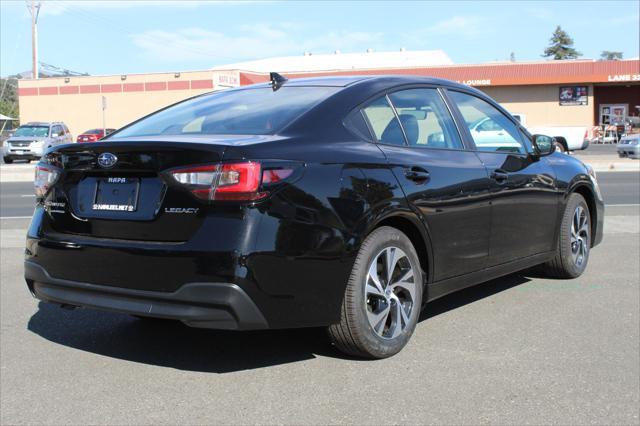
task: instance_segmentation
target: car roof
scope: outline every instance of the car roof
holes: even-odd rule
[[[62,125],[65,123],[57,121],[55,122],[30,122],[20,125],[23,126],[45,126],[58,125]]]
[[[468,89],[469,87],[450,80],[443,79],[425,76],[405,75],[343,75],[341,76],[329,76],[315,77],[293,78],[286,81],[282,87],[301,86],[316,86],[339,87],[346,87],[355,84],[374,84],[384,82],[390,86],[408,84],[429,84],[463,88]],[[270,86],[270,83],[260,83],[255,85],[239,87],[240,89],[245,88]]]

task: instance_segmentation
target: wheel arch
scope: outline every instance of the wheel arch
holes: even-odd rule
[[[561,136],[555,136],[554,139],[564,147],[566,153],[567,152],[570,151],[569,150],[567,142],[565,138]]]
[[[431,240],[427,230],[420,219],[413,212],[401,212],[399,213],[386,216],[376,221],[368,230],[367,235],[379,228],[383,226],[389,226],[397,229],[404,233],[410,240],[417,252],[424,277],[425,285],[432,282],[433,272],[433,262]]]

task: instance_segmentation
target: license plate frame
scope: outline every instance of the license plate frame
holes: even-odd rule
[[[96,179],[96,183],[92,209],[94,211],[127,212],[136,212],[140,189],[140,179],[127,177],[101,177]]]

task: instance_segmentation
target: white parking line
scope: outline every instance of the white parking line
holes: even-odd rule
[[[21,194],[20,197],[22,198],[31,197],[35,197],[35,194]]]
[[[622,207],[627,207],[640,206],[640,204],[636,203],[634,204],[605,204],[606,207],[610,206],[615,207],[619,206]]]
[[[9,219],[30,219],[33,217],[31,216],[2,216],[1,218],[0,216],[0,220]]]

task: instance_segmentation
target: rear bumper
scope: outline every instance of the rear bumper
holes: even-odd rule
[[[43,266],[31,261],[25,261],[25,278],[30,291],[34,296],[42,301],[79,307],[87,307],[136,315],[180,320],[191,327],[222,329],[243,330],[265,329],[269,327],[262,313],[244,291],[235,284],[225,283],[186,283],[174,292],[159,292],[127,289],[59,279],[52,277]]]
[[[588,139],[584,139],[582,145],[580,149],[583,150],[587,149],[590,143],[590,140]]]

